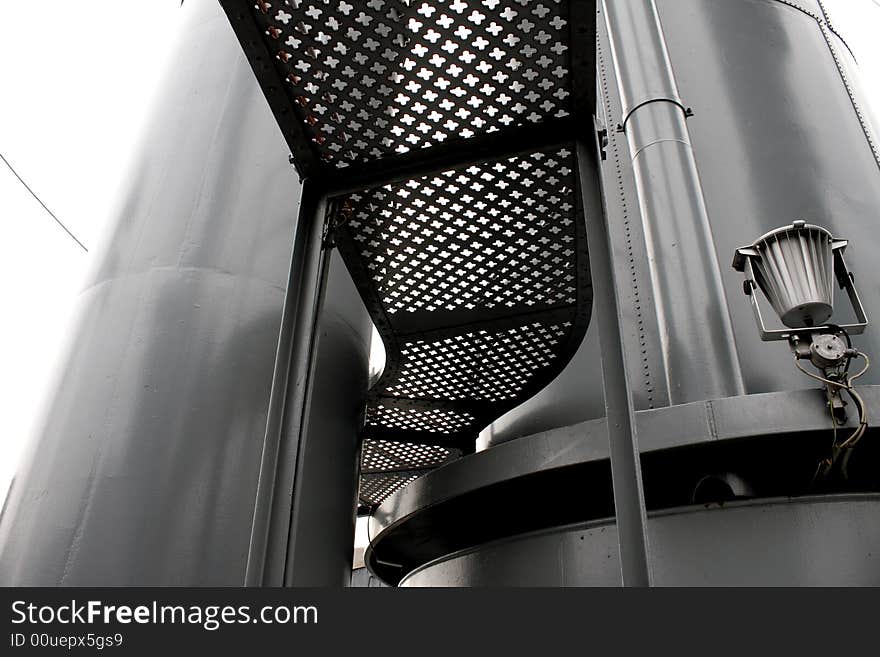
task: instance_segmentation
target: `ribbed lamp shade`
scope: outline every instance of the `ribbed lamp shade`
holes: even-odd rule
[[[822,227],[797,222],[793,225],[777,229],[763,236],[751,246],[756,253],[751,257],[755,280],[782,321],[788,328],[805,328],[820,325],[832,316],[833,308],[833,267],[832,234]]]

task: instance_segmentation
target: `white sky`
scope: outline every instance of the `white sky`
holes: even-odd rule
[[[0,260],[0,301],[3,305],[0,333],[0,496],[4,497],[22,446],[31,430],[64,341],[76,295],[108,229],[117,194],[137,144],[142,117],[148,109],[160,75],[169,60],[169,47],[178,16],[179,0],[44,0],[40,3],[0,0],[0,151],[37,194],[90,250],[87,255],[65,234],[0,161],[0,223],[4,246]],[[832,15],[860,62],[863,79],[875,108],[880,108],[880,8],[874,0],[827,0]]]
[[[165,62],[179,12],[180,0],[118,0],[111,3],[94,0],[44,0],[40,3],[0,0],[0,151],[43,201],[91,251],[86,255],[54,222],[0,161],[0,226],[4,246],[0,260],[0,373],[0,499],[4,496],[59,355],[74,301],[100,241],[105,236],[115,200],[138,137],[138,131]]]

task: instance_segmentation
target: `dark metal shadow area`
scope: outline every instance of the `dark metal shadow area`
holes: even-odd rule
[[[570,144],[487,161],[370,189],[335,199],[334,238],[386,347],[386,368],[369,395],[361,473],[360,504],[370,508],[426,471],[472,450],[479,430],[550,383],[568,363],[583,339],[591,315],[592,291],[583,214],[580,202],[574,149]]]
[[[578,125],[591,126],[595,103],[595,4],[591,2],[412,3],[407,0],[372,0],[365,3],[220,0],[290,148],[296,170],[331,198],[330,230],[385,345],[387,354],[385,373],[369,393],[361,468],[360,507],[365,512],[422,474],[474,449],[479,430],[553,381],[575,353],[590,320],[592,291],[574,143]]]

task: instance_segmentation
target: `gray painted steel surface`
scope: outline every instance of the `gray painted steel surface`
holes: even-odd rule
[[[334,256],[331,263],[321,321],[318,330],[316,362],[311,392],[311,409],[305,429],[295,488],[291,533],[289,541],[289,564],[286,584],[296,586],[348,586],[350,582],[357,502],[360,432],[363,426],[364,395],[368,387],[367,350],[371,324],[340,258]]]
[[[846,258],[867,309],[880,308],[880,287],[869,284],[880,247],[880,234],[874,228],[880,208],[880,171],[871,113],[859,95],[858,68],[840,37],[829,28],[819,2],[767,0],[656,0],[657,16],[666,40],[659,44],[655,38],[628,39],[613,57],[607,23],[621,22],[619,38],[650,31],[632,15],[632,3],[612,3],[619,13],[602,14],[598,25],[600,108],[610,134],[603,170],[616,267],[629,283],[621,300],[626,335],[626,357],[638,410],[726,396],[803,389],[812,384],[793,367],[787,349],[759,341],[750,307],[742,292],[742,278],[728,266],[735,249],[776,227],[800,219],[826,227],[836,236],[853,241]],[[602,392],[593,363],[599,362],[595,329],[591,327],[581,348],[563,374],[542,393],[500,418],[482,433],[484,446],[602,416]],[[652,111],[640,126],[631,115],[625,134],[616,130],[633,108],[652,97],[674,100],[643,105],[634,113]],[[876,326],[855,340],[862,351],[880,354]],[[693,213],[704,236],[669,223],[679,221],[682,208]],[[853,320],[838,289],[835,322],[844,323]],[[641,145],[658,141],[652,161],[643,167],[639,159],[648,156]],[[867,385],[880,382],[876,367],[863,380]],[[669,67],[654,55],[665,46]],[[684,120],[682,108],[690,108],[694,115]]]
[[[240,584],[243,579],[299,185],[286,163],[286,149],[221,12],[211,0],[184,4],[190,21],[156,121],[147,133],[113,242],[82,299],[78,331],[45,424],[13,487],[0,526],[0,582],[12,584]],[[610,132],[603,172],[616,280],[625,281],[620,298],[625,359],[643,451],[725,438],[828,430],[810,383],[792,367],[788,350],[759,341],[738,274],[723,266],[737,247],[777,226],[802,218],[853,242],[847,261],[860,280],[872,281],[880,235],[874,228],[880,201],[880,156],[848,51],[816,0],[640,0],[628,6],[644,13],[602,15],[599,25],[600,112]],[[694,559],[710,559],[718,549],[741,555],[722,575],[742,573],[770,542],[810,557],[765,571],[762,583],[875,582],[876,563],[862,540],[876,543],[876,499],[840,498],[670,513],[652,520],[657,583],[689,581],[677,566],[693,538]],[[353,531],[353,479],[348,458],[355,453],[367,323],[345,277],[331,278],[318,350],[310,433],[303,446],[294,515],[304,529],[293,534],[289,550],[321,565],[296,583],[345,583],[348,555],[324,551],[315,530],[348,549]],[[488,450],[424,477],[387,501],[376,518],[384,534],[469,485],[479,491],[493,475],[501,482],[558,461],[606,457],[597,332],[591,329],[579,353],[556,383],[494,424],[484,435],[494,444],[523,437],[524,450]],[[616,539],[597,529],[525,548],[531,538],[509,541],[516,555],[498,553],[497,561],[524,578],[535,557],[555,559],[569,538],[584,544],[584,554],[567,563],[588,565],[572,582],[591,581],[597,557],[611,564]],[[479,570],[435,571],[432,582],[499,582],[485,560]],[[835,569],[815,545],[830,534],[849,558]],[[860,287],[868,310],[880,308],[880,286]],[[856,342],[863,351],[878,353],[876,326]],[[347,362],[352,368],[338,386],[333,374]],[[880,383],[875,369],[863,383]],[[552,567],[541,576],[554,584]]]
[[[371,533],[374,545],[379,543],[383,532],[401,522],[418,515],[421,510],[492,486],[575,465],[609,459],[606,420],[601,418],[543,432],[460,459],[419,479],[381,505],[371,519]],[[823,393],[818,389],[793,392],[770,393],[728,398],[711,402],[700,402],[635,413],[641,451],[644,455],[691,445],[712,445],[731,444],[756,435],[756,425],[764,436],[799,436],[802,440],[812,433],[828,431],[827,411],[821,402]],[[880,385],[858,388],[869,408],[880,406]],[[859,422],[851,416],[840,431],[853,430]]]
[[[648,542],[646,512],[636,416],[624,354],[624,335],[619,300],[621,288],[627,284],[614,269],[610,254],[613,248],[606,222],[603,197],[600,158],[601,146],[597,132],[590,143],[578,142],[577,147],[580,186],[586,217],[592,277],[597,282],[595,295],[596,305],[605,310],[594,317],[600,340],[601,367],[605,407],[605,429],[608,435],[608,445],[616,521],[620,538],[618,542],[621,582],[626,586],[651,586],[650,546]]]
[[[662,586],[880,586],[880,525],[874,520],[880,510],[880,497],[873,495],[776,500],[707,507],[692,507],[650,514],[649,530],[654,559],[655,584]],[[401,586],[616,586],[619,582],[616,529],[613,521],[600,521],[514,537],[451,555],[416,570],[403,581]]]
[[[570,425],[588,419],[604,417],[604,402],[600,371],[597,366],[600,357],[598,331],[592,324],[588,329],[583,342],[572,359],[556,379],[534,396],[510,412],[499,418],[481,432],[477,445],[481,449],[502,443],[512,439]]]
[[[821,20],[818,2],[783,3],[776,0],[729,2],[725,0],[658,0],[658,5],[681,95],[695,115],[687,121],[704,190],[718,258],[726,263],[745,236],[744,244],[781,225],[799,219],[825,227],[835,235],[852,240],[846,262],[855,275],[867,309],[880,309],[880,287],[870,283],[875,277],[880,240],[876,227],[880,201],[880,170],[865,132],[855,106],[862,107],[864,101],[848,91],[837,62],[852,65],[851,54]],[[728,267],[723,272],[741,367],[748,393],[789,390],[811,386],[791,365],[788,350],[756,340],[754,318],[740,291],[741,277]],[[861,350],[880,354],[876,325],[854,340]],[[874,369],[863,382],[877,384],[879,375]],[[836,308],[847,308],[838,290]],[[833,321],[844,324],[851,316],[834,316]]]
[[[622,38],[638,26],[634,16],[600,15],[598,62],[601,115],[609,131],[603,171],[616,274],[629,282],[621,296],[626,362],[636,406],[640,447],[644,453],[700,443],[710,450],[721,439],[732,449],[748,444],[741,439],[830,434],[830,423],[818,387],[796,370],[786,345],[761,342],[740,276],[728,266],[735,249],[772,229],[802,218],[852,242],[846,256],[869,314],[880,305],[880,287],[874,284],[880,233],[875,229],[880,205],[880,168],[871,115],[860,98],[855,62],[818,1],[765,0],[656,0],[657,21],[664,34],[668,67],[656,66],[630,52],[612,54],[608,25]],[[418,480],[380,506],[373,525],[374,551],[381,554],[381,541],[430,511],[434,505],[559,466],[607,458],[594,326],[564,375],[537,397],[499,419],[484,434],[484,441],[497,447],[467,458]],[[762,570],[763,583],[875,583],[876,564],[864,545],[877,540],[876,504],[842,498],[829,507],[797,506],[778,512],[781,524],[751,523],[745,510],[739,532],[717,531],[733,555],[741,544],[745,553],[777,542],[791,553],[802,537],[806,554],[814,554],[817,542],[843,525],[841,541],[857,547],[835,573],[827,554],[792,565],[776,577]],[[558,556],[558,543],[542,552],[523,548],[522,559],[498,560],[514,580],[539,556],[552,565]],[[685,581],[683,574],[661,574],[680,563],[662,546],[653,557],[657,584]],[[460,577],[438,568],[432,582],[482,583],[491,580],[474,570]],[[853,340],[863,352],[880,353],[876,325]],[[690,212],[703,236],[673,225],[681,208]],[[595,532],[583,539],[596,555],[604,544],[614,552],[616,537],[597,539]],[[875,367],[862,381],[867,395],[874,400],[880,379]],[[740,562],[713,576],[717,582],[730,581],[749,564]],[[853,321],[838,290],[834,322]],[[616,131],[632,108],[645,115],[644,126],[630,116],[626,133]],[[649,144],[659,157],[640,170],[640,160]],[[478,550],[473,558],[491,570],[489,552]],[[653,41],[646,37],[628,46],[644,53]],[[652,95],[669,101],[639,105]],[[606,573],[617,582],[616,563]],[[871,534],[863,545],[856,530]],[[682,520],[681,541],[690,532]],[[651,194],[667,198],[660,206]],[[709,532],[699,541],[711,545]]]
[[[715,253],[711,227],[686,120],[689,110],[682,104],[654,0],[605,3],[605,16],[621,107],[620,115],[613,118],[627,138],[629,163],[635,183],[634,207],[638,207],[644,236],[643,248],[648,264],[648,275],[642,284],[652,290],[658,332],[650,347],[659,351],[664,375],[656,378],[671,405],[744,393],[741,370],[736,357],[719,261]],[[622,280],[626,280],[625,268],[617,264]]]
[[[0,525],[0,583],[7,585],[241,585],[244,575],[272,372],[300,187],[287,159],[288,151],[220,7],[212,0],[185,3],[176,59],[159,96],[159,105],[145,132],[112,240],[80,300],[76,329],[44,422],[15,479]],[[331,277],[329,299],[321,330],[321,353],[344,370],[335,387],[317,381],[313,426],[354,460],[354,432],[360,412],[357,392],[365,387],[368,321],[345,273]],[[352,467],[329,463],[318,443],[309,445],[315,477],[327,472],[329,488],[348,481],[351,497],[325,529],[333,541],[353,541]],[[351,563],[335,553],[321,583],[343,583]]]

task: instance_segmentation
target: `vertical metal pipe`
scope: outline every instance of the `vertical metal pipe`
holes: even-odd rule
[[[326,256],[323,246],[327,201],[308,179],[304,184],[294,239],[290,271],[281,321],[255,505],[245,580],[246,586],[281,586],[285,580],[294,485],[313,368],[316,329],[326,276]]]
[[[652,581],[650,565],[646,515],[633,401],[625,364],[621,314],[618,299],[621,283],[615,275],[611,260],[612,247],[606,223],[607,218],[601,181],[601,171],[598,154],[599,145],[594,133],[593,143],[577,142],[577,158],[590,255],[590,262],[594,293],[593,320],[598,328],[607,425],[622,582],[624,586],[650,586]]]
[[[360,438],[364,420],[364,397],[369,385],[368,369],[369,345],[361,336],[370,335],[371,323],[355,286],[340,256],[328,252],[327,279],[317,330],[314,375],[309,383],[306,402],[307,418],[303,428],[294,483],[285,584],[291,586],[345,587],[350,585],[357,504]],[[352,309],[361,309],[360,316]]]
[[[620,126],[627,136],[644,230],[659,330],[656,346],[660,351],[672,404],[746,394],[709,219],[686,122],[689,112],[680,99],[654,0],[606,1],[605,13],[622,107]]]

